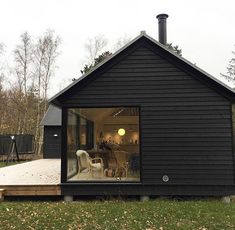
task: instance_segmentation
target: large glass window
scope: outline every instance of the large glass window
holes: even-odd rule
[[[140,162],[139,117],[139,108],[133,107],[120,107],[118,108],[74,108],[68,109],[67,134],[67,164],[68,168],[67,175],[69,181],[140,181]]]

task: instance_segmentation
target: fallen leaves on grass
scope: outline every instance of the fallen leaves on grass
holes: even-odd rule
[[[205,230],[216,229],[225,230],[235,229],[235,204],[224,204],[219,201],[180,201],[155,200],[146,202],[129,201],[125,202],[121,201],[85,202],[73,202],[69,203],[61,202],[4,202],[0,203],[0,230],[17,229],[30,229],[41,230],[54,229],[58,230],[63,229],[75,230],[92,229],[111,229],[130,230],[134,229],[153,230],[184,229],[191,230],[189,229]]]

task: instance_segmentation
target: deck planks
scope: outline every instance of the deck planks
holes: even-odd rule
[[[4,196],[42,196],[61,195],[60,185],[60,159],[41,159],[37,160],[6,167],[0,168],[0,189],[5,189]]]

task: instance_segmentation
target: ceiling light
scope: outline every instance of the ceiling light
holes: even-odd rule
[[[118,130],[118,134],[121,136],[124,136],[126,131],[124,130],[126,129],[121,128]]]

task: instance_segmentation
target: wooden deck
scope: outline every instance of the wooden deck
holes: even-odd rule
[[[41,160],[36,160],[11,166],[0,168],[0,189],[4,189],[4,196],[42,196],[57,195],[61,195],[60,185],[60,159],[39,159]]]

